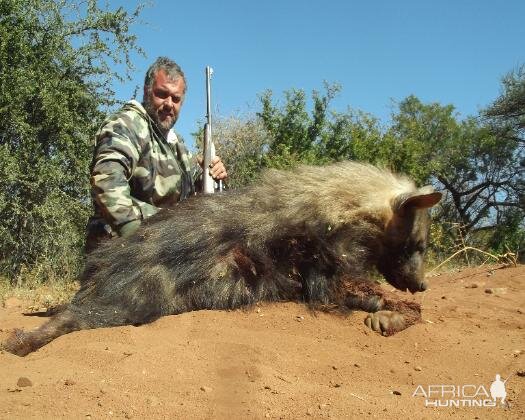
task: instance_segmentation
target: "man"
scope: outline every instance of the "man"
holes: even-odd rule
[[[96,144],[91,169],[91,180],[94,214],[88,222],[87,231],[86,252],[92,251],[103,240],[117,235],[124,237],[131,235],[140,225],[142,220],[156,213],[162,208],[169,207],[195,193],[199,186],[199,179],[202,171],[195,159],[191,157],[184,144],[171,129],[176,122],[186,94],[186,80],[181,68],[173,61],[165,57],[160,57],[149,68],[145,77],[143,103],[131,100],[119,111],[106,120],[96,136]],[[214,180],[225,180],[228,174],[220,158],[216,157],[208,169]]]

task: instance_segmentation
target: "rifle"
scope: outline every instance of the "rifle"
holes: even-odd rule
[[[206,87],[207,103],[206,122],[204,128],[204,137],[203,152],[204,156],[203,165],[203,192],[206,194],[210,194],[215,192],[215,182],[209,173],[209,166],[212,160],[215,156],[215,146],[212,137],[211,99],[211,85],[210,80],[214,70],[210,66],[206,66]],[[222,181],[218,181],[218,190],[222,192]]]

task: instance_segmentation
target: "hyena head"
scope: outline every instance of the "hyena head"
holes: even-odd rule
[[[377,267],[386,280],[399,290],[408,290],[413,293],[425,290],[427,286],[424,280],[424,255],[426,251],[430,220],[428,210],[440,201],[442,194],[434,191],[432,187],[428,186],[411,193],[403,194],[395,198],[392,203],[393,216],[387,224],[383,241],[383,252],[379,257]]]

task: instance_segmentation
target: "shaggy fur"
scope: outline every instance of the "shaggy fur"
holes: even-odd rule
[[[180,203],[172,210],[163,211],[149,220],[130,238],[111,240],[89,255],[81,280],[81,288],[67,307],[34,332],[15,332],[3,346],[10,352],[24,356],[57,337],[75,330],[150,322],[162,316],[201,309],[232,309],[262,301],[303,301],[315,308],[340,310],[359,309],[376,313],[367,325],[387,336],[416,322],[420,316],[419,306],[389,296],[367,277],[376,268],[395,287],[413,292],[425,290],[422,259],[426,246],[428,223],[427,209],[438,202],[441,195],[427,187],[419,189],[408,179],[366,164],[345,162],[323,167],[302,166],[291,171],[266,171],[257,184],[245,189],[207,196],[197,196]],[[390,311],[402,313],[394,318]]]

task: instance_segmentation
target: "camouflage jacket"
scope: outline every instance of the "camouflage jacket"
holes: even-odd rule
[[[117,231],[128,222],[144,219],[158,212],[160,208],[168,207],[195,193],[195,183],[200,175],[200,167],[188,152],[183,142],[171,131],[167,140],[139,102],[132,100],[124,105],[122,109],[107,119],[97,133],[93,160],[91,167],[91,190],[94,208],[94,215],[88,223],[88,237],[90,226],[97,225],[102,221],[109,225],[104,227],[106,232]]]

